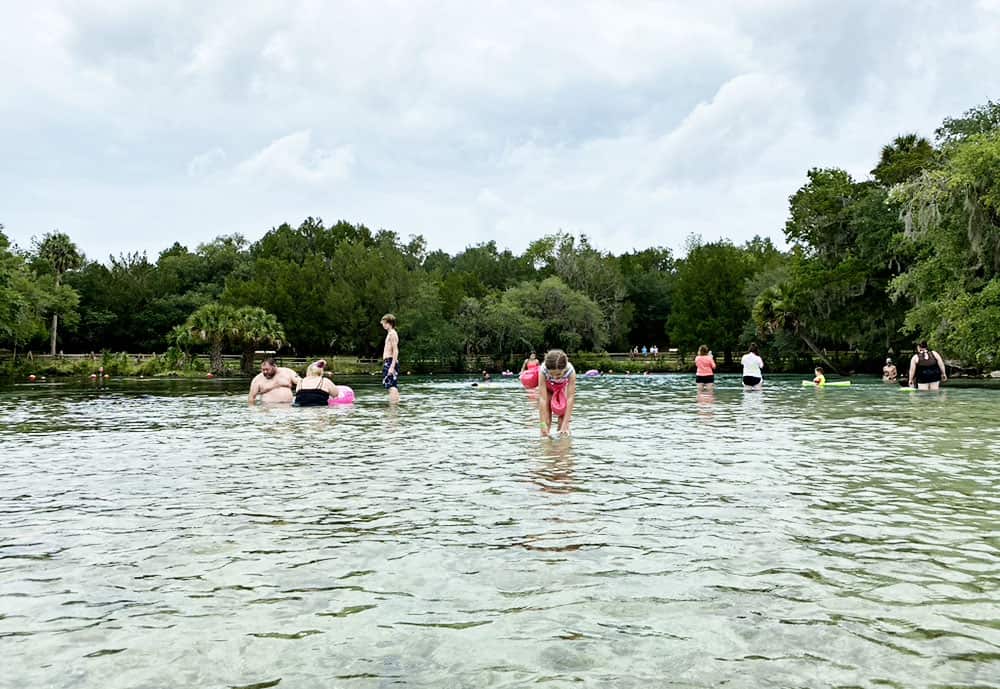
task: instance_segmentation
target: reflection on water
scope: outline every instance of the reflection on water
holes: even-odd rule
[[[768,378],[763,392],[743,393],[738,379],[721,376],[715,390],[698,394],[690,376],[622,376],[580,380],[572,437],[538,438],[538,409],[515,379],[472,388],[468,379],[407,379],[398,408],[371,381],[352,382],[360,402],[332,409],[246,408],[244,382],[114,381],[99,386],[20,386],[0,392],[0,646],[5,660],[0,687],[129,687],[180,686],[466,687],[586,684],[611,687],[996,686],[1000,671],[1000,479],[1000,394],[955,388],[935,394],[903,392],[875,381],[846,388],[802,389],[798,380]]]
[[[567,435],[557,436],[551,439],[543,439],[539,442],[544,460],[534,469],[535,482],[542,490],[552,493],[567,493],[573,491],[573,470],[572,437]]]

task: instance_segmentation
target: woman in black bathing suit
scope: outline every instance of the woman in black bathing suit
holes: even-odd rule
[[[947,381],[947,377],[943,360],[937,352],[929,349],[926,340],[917,344],[917,353],[912,357],[909,372],[909,382],[911,387],[916,387],[923,390],[933,390],[939,388],[940,383]]]
[[[337,396],[337,388],[331,381],[324,377],[326,362],[321,359],[309,365],[307,369],[306,377],[301,380],[294,394],[294,401],[293,406],[327,406],[331,396]]]

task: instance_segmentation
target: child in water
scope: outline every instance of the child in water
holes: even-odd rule
[[[570,435],[570,422],[575,401],[576,373],[565,352],[556,348],[547,352],[539,369],[538,389],[541,437],[549,437],[553,416],[559,417],[558,430],[565,435]]]
[[[821,367],[816,367],[814,370],[815,376],[812,382],[816,385],[819,386],[825,385],[826,381],[823,368]]]

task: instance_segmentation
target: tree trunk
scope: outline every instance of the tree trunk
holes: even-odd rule
[[[818,357],[826,364],[827,364],[832,371],[838,375],[844,375],[816,346],[808,337],[797,328],[796,329],[796,333],[813,352]]]
[[[254,362],[255,348],[251,348],[243,350],[241,365],[241,370],[243,374],[253,376],[254,374]]]
[[[58,314],[53,314],[52,318],[51,339],[50,355],[55,356],[57,352],[56,348],[57,346],[57,338],[58,318]]]
[[[210,353],[211,368],[214,375],[222,375],[224,372],[224,365],[222,355],[222,341],[212,342]]]

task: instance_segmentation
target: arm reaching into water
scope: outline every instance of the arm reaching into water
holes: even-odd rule
[[[544,375],[539,375],[537,388],[538,394],[538,403],[540,422],[540,433],[543,438],[549,436],[551,421],[551,409],[550,405],[549,394]]]

